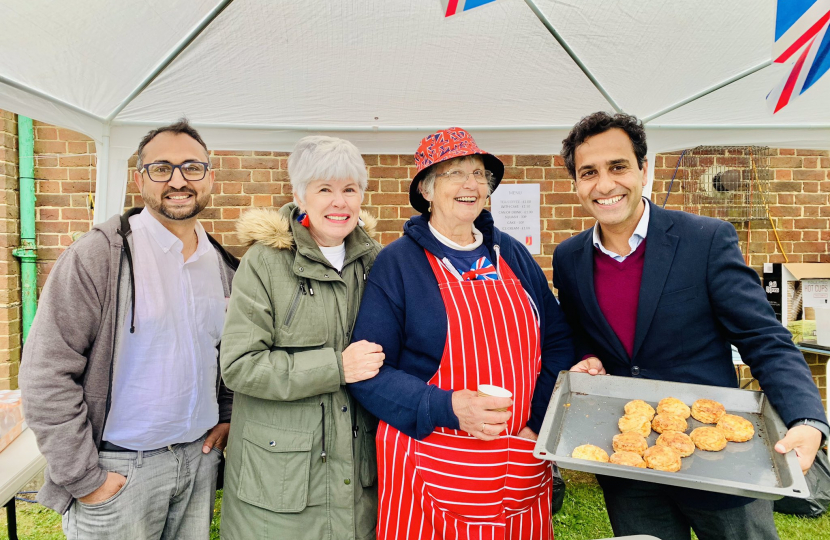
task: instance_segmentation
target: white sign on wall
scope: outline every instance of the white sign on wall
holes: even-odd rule
[[[491,195],[491,208],[495,224],[501,231],[511,236],[527,247],[531,254],[537,255],[541,253],[540,228],[540,184],[501,184],[497,190]]]

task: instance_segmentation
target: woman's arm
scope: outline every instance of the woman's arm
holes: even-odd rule
[[[439,290],[429,290],[426,283],[434,283],[431,270],[425,259],[422,248],[409,244],[407,239],[403,238],[381,251],[376,260],[369,278],[353,333],[353,340],[366,340],[381,345],[386,358],[383,366],[375,377],[349,386],[350,393],[371,413],[409,436],[416,438],[426,437],[437,427],[460,428],[452,407],[452,392],[426,383],[438,368],[444,338],[421,339],[416,350],[406,350],[406,366],[401,365],[406,340],[417,340],[431,325],[442,324],[445,318],[442,312],[440,322],[436,321],[437,314],[432,311],[443,307]],[[413,312],[412,320],[407,321],[407,312]]]
[[[355,340],[363,339],[379,344],[386,355],[386,360],[376,377],[349,385],[350,393],[371,413],[407,435],[419,439],[426,437],[437,427],[459,428],[458,420],[452,411],[452,391],[443,390],[434,385],[430,385],[420,378],[399,369],[400,357],[404,342],[405,311],[403,307],[396,304],[378,282],[383,272],[383,263],[380,258],[376,263],[364,294],[353,335]],[[424,363],[435,362],[426,357]]]
[[[257,398],[282,401],[293,401],[307,397],[337,391],[343,380],[340,353],[329,347],[291,353],[287,352],[274,342],[274,307],[271,294],[272,286],[268,269],[262,260],[262,249],[268,249],[254,245],[243,258],[235,275],[222,340],[220,359],[223,379],[228,388]]]

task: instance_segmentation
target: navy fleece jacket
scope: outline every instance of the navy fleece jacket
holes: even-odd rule
[[[447,338],[447,314],[436,279],[425,254],[425,249],[441,260],[444,256],[444,247],[429,231],[427,218],[416,215],[405,224],[403,237],[383,249],[377,257],[369,278],[353,333],[353,341],[365,340],[380,344],[385,354],[385,364],[374,378],[349,385],[350,392],[365,408],[384,421],[411,437],[423,439],[439,427],[459,429],[459,421],[452,408],[452,392],[427,383],[438,370]],[[534,390],[528,427],[538,434],[559,371],[569,369],[575,362],[571,331],[541,269],[523,245],[495,228],[491,214],[484,209],[474,223],[490,253],[492,262],[496,260],[494,245],[499,245],[501,258],[508,264],[540,310],[542,368]]]

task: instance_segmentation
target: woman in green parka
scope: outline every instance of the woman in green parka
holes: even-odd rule
[[[275,539],[354,539],[375,538],[377,503],[375,435],[376,420],[350,397],[345,385],[376,376],[384,358],[381,346],[364,341],[348,345],[368,274],[381,246],[370,237],[375,219],[359,210],[367,182],[366,167],[357,148],[346,140],[312,135],[301,139],[287,161],[295,201],[278,210],[250,210],[240,218],[237,229],[241,241],[251,244],[235,276],[223,334],[220,361],[224,383],[235,392],[227,455],[220,537],[226,540]]]

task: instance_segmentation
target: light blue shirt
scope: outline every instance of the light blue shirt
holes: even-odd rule
[[[650,212],[650,206],[648,201],[644,199],[645,205],[645,209],[638,224],[628,242],[631,249],[629,253],[625,255],[620,255],[605,248],[601,243],[599,230],[600,226],[598,221],[593,228],[593,245],[603,253],[611,257],[618,262],[624,261],[629,255],[635,251],[646,237],[649,222]]]

